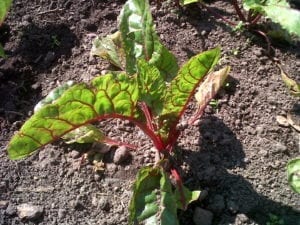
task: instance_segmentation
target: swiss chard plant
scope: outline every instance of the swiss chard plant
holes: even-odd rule
[[[255,25],[259,22],[262,17],[265,17],[274,23],[270,25],[272,29],[267,32],[272,37],[281,39],[285,39],[287,41],[291,41],[290,35],[294,35],[300,37],[300,11],[292,8],[287,0],[241,0],[242,4],[240,5],[238,0],[234,0],[230,1],[234,9],[239,20],[239,23],[237,23],[232,20],[225,18],[216,12],[212,9],[202,0],[177,0],[182,5],[186,5],[197,2],[202,6],[212,13],[217,17],[221,18],[225,23],[232,26],[236,29],[246,28],[256,33],[264,36],[269,43],[269,40],[264,32],[256,28]]]
[[[138,173],[133,189],[133,194],[129,209],[129,224],[146,224],[150,225],[161,224],[178,225],[177,209],[186,209],[188,204],[199,197],[200,191],[190,191],[183,185],[173,151],[180,132],[176,127],[200,84],[196,97],[198,104],[198,109],[190,121],[191,123],[201,116],[205,107],[214,96],[222,85],[229,71],[229,66],[217,72],[213,72],[213,68],[217,64],[220,57],[220,48],[212,49],[194,56],[179,69],[176,58],[161,42],[155,31],[148,1],[128,0],[125,4],[119,17],[119,31],[106,37],[95,39],[91,53],[107,59],[118,68],[118,71],[112,71],[94,78],[89,84],[69,82],[53,91],[42,101],[36,106],[34,115],[25,122],[18,133],[14,135],[8,145],[8,154],[11,159],[21,159],[30,155],[38,149],[60,138],[64,139],[71,143],[102,142],[114,145],[126,145],[130,147],[130,143],[123,143],[106,136],[93,124],[104,119],[113,118],[130,121],[142,130],[149,138],[160,155],[160,159],[153,166],[143,167]]]
[[[5,18],[12,3],[12,0],[1,0],[0,3],[0,28]],[[0,57],[5,57],[4,49],[3,48],[0,42]]]

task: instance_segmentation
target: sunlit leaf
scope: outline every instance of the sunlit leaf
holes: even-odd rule
[[[160,71],[154,66],[149,65],[148,63],[143,60],[140,60],[138,65],[138,74],[137,79],[139,84],[140,94],[140,101],[145,102],[150,109],[152,109],[156,116],[157,115],[161,112],[163,104],[163,100],[166,88],[166,85],[164,80],[161,75]]]
[[[172,190],[171,183],[167,175],[161,168],[146,167],[141,169],[138,173],[137,178],[134,184],[133,191],[133,196],[130,203],[129,210],[130,213],[129,222],[130,225],[140,224],[149,225],[178,225],[176,201],[175,196]]]
[[[172,81],[167,91],[165,98],[163,111],[160,119],[164,125],[162,132],[165,133],[169,133],[170,130],[174,129],[177,123],[184,111],[190,99],[194,94],[196,89],[203,80],[206,75],[211,71],[218,61],[220,56],[220,48],[216,48],[211,50],[203,52],[191,58],[188,62],[183,65],[178,74]]]
[[[91,87],[84,84],[78,84],[71,87],[64,92],[61,97],[51,104],[47,104],[41,108],[28,120],[25,123],[17,134],[13,136],[8,146],[8,151],[10,159],[17,159],[25,157],[32,153],[37,149],[60,138],[69,132],[86,125],[104,118],[121,117],[138,118],[140,114],[136,106],[138,98],[138,85],[135,79],[132,79],[123,73],[116,76],[108,74],[94,79]]]
[[[180,192],[177,187],[175,191],[175,195],[176,199],[177,207],[178,208],[182,210],[186,210],[186,206],[192,202],[196,201],[199,198],[201,191],[195,190],[197,191],[191,191],[187,188],[185,186],[181,186],[183,187],[183,190],[185,202],[186,205],[184,207],[181,200],[181,196]]]
[[[258,0],[243,0],[243,5],[246,10],[250,10],[250,9],[254,10],[263,14],[268,18],[270,18],[273,22],[278,23],[291,34],[295,34],[299,36],[300,36],[300,11],[295,9],[291,8],[289,4],[286,0],[268,0],[264,1]]]
[[[279,67],[281,71],[281,76],[285,84],[288,88],[291,94],[295,96],[300,97],[300,84],[298,83],[294,80],[289,77],[283,70],[280,66]]]
[[[0,3],[0,27],[2,23],[5,18],[10,7],[12,3],[12,0],[1,0]]]
[[[206,78],[203,83],[202,82],[196,94],[195,95],[195,99],[196,97],[198,107],[197,111],[193,117],[190,121],[191,122],[201,117],[206,107],[214,97],[217,93],[224,83],[227,77],[230,70],[230,66],[227,66],[222,69],[218,71],[210,73]]]
[[[295,192],[300,193],[300,158],[297,158],[290,161],[289,162],[287,166],[288,180],[290,186]]]
[[[126,56],[126,73],[133,74],[137,72],[137,59],[144,59],[157,67],[162,73],[165,78],[169,80],[173,78],[176,74],[178,69],[177,61],[173,54],[168,51],[161,43],[157,34],[156,34],[150,10],[150,6],[148,0],[143,1],[137,0],[128,0],[125,4],[121,12],[119,19],[119,29],[122,38],[124,51]]]
[[[112,35],[108,35],[107,37],[101,38],[98,37],[94,39],[92,48],[91,53],[91,55],[95,55],[103,58],[108,60],[111,63],[119,68],[123,70],[125,69],[125,55],[124,50],[122,46],[121,33],[117,32]]]
[[[180,4],[184,6],[185,5],[192,4],[190,3],[195,3],[199,1],[202,1],[200,0],[180,0]]]

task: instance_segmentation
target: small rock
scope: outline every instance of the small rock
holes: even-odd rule
[[[75,150],[71,150],[73,151],[69,152],[69,154],[68,154],[71,158],[76,159],[80,157],[80,152]]]
[[[221,195],[215,195],[211,201],[211,202],[208,207],[211,210],[215,213],[219,214],[220,213],[224,210],[225,206],[224,197]]]
[[[0,200],[0,209],[6,209],[9,203],[8,201]]]
[[[285,151],[287,151],[287,147],[283,144],[279,142],[275,143],[271,146],[273,147],[271,148],[273,153],[287,152]]]
[[[197,200],[202,201],[208,196],[208,191],[206,190],[202,190],[200,193],[199,199]]]
[[[25,203],[18,206],[17,205],[17,210],[19,218],[22,220],[34,220],[39,219],[42,215],[44,210],[43,207],[39,206],[32,205],[30,204]]]
[[[237,214],[235,220],[235,224],[240,225],[246,224],[249,220],[249,218],[244,214]]]
[[[213,216],[212,212],[209,211],[201,208],[199,207],[197,207],[194,212],[193,219],[194,223],[196,224],[194,225],[211,225],[212,223]]]
[[[124,146],[119,146],[121,147],[117,148],[114,154],[113,161],[115,164],[119,164],[123,162],[128,158],[130,154],[128,149]]]
[[[277,117],[276,115],[276,120],[279,125],[283,127],[289,127],[290,126],[289,122],[288,122],[286,117],[278,115]]]
[[[207,31],[206,30],[202,30],[201,32],[201,36],[205,36],[207,33]]]
[[[10,203],[7,207],[5,211],[6,214],[10,216],[12,216],[16,214],[17,212],[16,207],[12,204]]]
[[[58,218],[59,220],[63,220],[65,217],[67,213],[68,212],[64,209],[59,209],[58,212]]]
[[[239,208],[237,204],[233,201],[229,200],[227,203],[227,206],[231,213],[236,214],[238,212]]]

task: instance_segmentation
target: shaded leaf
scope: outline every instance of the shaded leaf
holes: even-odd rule
[[[12,0],[1,0],[0,3],[0,27],[5,18],[10,7],[12,3]]]
[[[78,84],[73,86],[64,92],[61,97],[51,104],[47,104],[36,112],[29,120],[27,120],[18,133],[14,135],[8,145],[8,154],[11,159],[19,159],[27,156],[35,151],[36,149],[56,140],[69,132],[98,120],[105,118],[127,118],[131,119],[138,118],[140,115],[136,108],[136,104],[138,99],[138,86],[136,80],[131,78],[124,74],[120,74],[116,76],[108,74],[95,78],[92,82],[92,86],[90,87],[84,84]]]
[[[288,182],[293,191],[297,192],[295,193],[300,193],[300,158],[296,158],[288,162],[287,169],[288,178]]]
[[[130,225],[138,224],[151,225],[178,225],[177,214],[176,202],[175,197],[172,191],[171,183],[166,173],[161,168],[145,167],[138,172],[137,178],[134,184],[133,191],[133,196],[130,203],[129,209],[130,213],[129,222]]]
[[[143,1],[137,0],[128,0],[125,4],[121,12],[119,19],[119,30],[120,30],[123,43],[123,46],[126,57],[126,73],[133,74],[137,72],[137,59],[142,58],[154,65],[160,70],[165,78],[170,80],[176,75],[178,68],[177,61],[173,54],[168,51],[160,42],[159,38],[155,31],[153,22],[150,10],[150,6],[148,0]]]
[[[261,13],[272,20],[273,22],[278,23],[291,34],[295,34],[299,36],[300,36],[300,11],[295,9],[292,9],[289,4],[286,0],[268,0],[264,1],[256,0],[244,0],[243,5],[246,10],[250,10],[251,9]]]
[[[94,39],[93,44],[91,51],[91,55],[95,55],[103,58],[107,60],[112,64],[123,70],[125,69],[125,54],[122,45],[121,35],[120,32],[117,32],[113,34],[103,38],[98,38],[98,37]]]
[[[4,51],[3,47],[0,42],[0,57],[5,58],[6,56],[5,52]]]
[[[186,206],[192,202],[196,201],[199,198],[201,191],[191,191],[187,188],[185,186],[181,186],[183,187],[183,191],[185,199]],[[181,200],[181,196],[179,191],[178,188],[175,191],[175,196],[177,205],[177,209],[178,208],[182,210],[186,210],[186,207],[184,207]]]
[[[105,136],[99,129],[94,126],[90,124],[88,124],[88,125],[80,127],[68,133],[61,137],[65,140],[65,142],[68,144],[75,143],[87,143],[100,142],[105,140]]]
[[[190,121],[190,123],[201,117],[206,107],[214,97],[223,85],[228,75],[230,70],[230,66],[227,66],[222,69],[218,71],[210,73],[206,78],[203,83],[202,82],[196,94],[195,95],[195,99],[196,97],[198,107],[197,111],[193,117]]]
[[[216,48],[211,50],[201,53],[193,57],[186,63],[182,67],[175,78],[171,83],[167,90],[164,102],[164,107],[160,119],[163,124],[161,132],[163,136],[169,133],[169,131],[174,129],[177,123],[184,111],[190,99],[193,95],[199,83],[203,81],[204,77],[210,72],[218,61],[220,56],[220,48]]]

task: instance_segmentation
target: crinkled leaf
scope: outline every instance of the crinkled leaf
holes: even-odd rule
[[[279,67],[281,71],[281,76],[285,84],[288,88],[291,94],[295,96],[300,97],[300,84],[298,83],[294,80],[290,78],[289,77],[282,69],[280,66]]]
[[[285,29],[290,33],[293,34],[300,36],[300,11],[295,9],[292,9],[289,4],[286,0],[268,0],[264,1],[256,0],[244,0],[243,3],[245,9],[247,10],[251,9],[261,13],[272,20],[273,22],[278,23]]]
[[[97,128],[94,126],[90,124],[88,124],[88,125],[80,127],[70,132],[63,136],[62,137],[65,141],[67,144],[76,143],[74,142],[81,143],[87,143],[100,142],[104,140],[105,139],[105,135]]]
[[[148,0],[143,1],[137,0],[128,0],[125,4],[121,12],[119,19],[119,30],[120,30],[123,43],[123,47],[125,52],[126,58],[126,73],[133,74],[137,72],[137,59],[142,58],[154,65],[161,71],[166,79],[172,79],[176,75],[178,68],[177,62],[175,57],[161,44],[157,34],[156,34],[150,10],[150,6]]]
[[[288,180],[290,186],[295,192],[300,193],[300,158],[290,160],[287,166]]]
[[[164,106],[160,120],[164,123],[163,125],[162,135],[169,132],[170,130],[174,129],[177,123],[184,111],[188,102],[194,94],[197,87],[203,79],[213,68],[218,61],[220,56],[220,48],[216,48],[211,50],[201,53],[193,57],[185,64],[183,66],[178,73],[178,75],[172,81],[166,93],[164,102]]]
[[[203,113],[205,108],[214,97],[217,93],[224,83],[227,77],[230,70],[230,66],[227,66],[222,69],[218,71],[210,73],[206,78],[203,83],[202,82],[196,94],[195,95],[195,99],[196,97],[198,107],[197,111],[193,117],[190,122],[195,121],[193,120],[197,119],[202,116]]]
[[[190,191],[189,189],[182,185],[183,189],[184,196],[185,202],[185,207],[183,204],[181,198],[181,193],[178,189],[178,186],[175,191],[175,195],[176,199],[177,207],[178,208],[182,210],[185,210],[187,205],[194,201],[198,200],[198,199],[200,195],[201,191]]]
[[[148,107],[153,110],[153,114],[154,112],[156,116],[157,115],[161,112],[163,104],[163,97],[166,89],[166,85],[165,82],[162,77],[160,72],[155,66],[149,65],[146,61],[142,60],[141,59],[138,63],[138,74],[137,79],[139,84],[140,96],[140,101],[146,103]]]
[[[119,68],[123,70],[125,69],[125,54],[122,45],[121,35],[119,31],[115,33],[106,37],[102,38],[98,37],[94,39],[92,48],[91,53],[91,55],[95,55],[103,58],[108,60],[111,63]]]
[[[73,86],[63,93],[61,97],[51,104],[46,105],[40,109],[22,126],[20,131],[10,140],[8,147],[8,154],[11,159],[19,159],[27,156],[32,153],[37,149],[59,138],[73,130],[104,118],[118,117],[134,119],[140,116],[136,106],[139,94],[137,81],[124,74],[120,74],[115,77],[112,73],[95,78],[92,82],[91,88],[84,84],[78,84]]]
[[[64,92],[74,85],[74,82],[70,80],[70,81],[67,82],[57,87],[50,91],[48,95],[37,104],[36,105],[34,108],[34,112],[36,112],[46,105],[52,103],[60,97],[61,97]]]
[[[12,3],[12,0],[1,0],[0,3],[0,25],[1,25],[6,16],[9,9]]]
[[[151,225],[178,225],[176,201],[175,196],[172,190],[171,183],[166,173],[160,168],[146,167],[141,169],[138,173],[137,178],[134,184],[133,191],[133,195],[130,204],[129,209],[130,213],[129,222],[130,225],[138,224]]]

